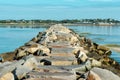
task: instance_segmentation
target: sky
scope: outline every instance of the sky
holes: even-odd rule
[[[92,18],[93,19],[100,18],[104,19],[106,18],[119,19],[120,21],[120,0],[0,0],[0,18],[1,20],[6,19],[46,19],[58,20],[67,19],[83,19],[87,18],[88,19]]]

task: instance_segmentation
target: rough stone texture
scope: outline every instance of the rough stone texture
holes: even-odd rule
[[[36,36],[32,39],[12,52],[9,52],[4,54],[0,54],[0,78],[7,77],[5,78],[12,77],[9,79],[18,80],[66,80],[114,80],[119,80],[118,74],[120,77],[120,65],[115,61],[109,57],[111,53],[110,49],[92,42],[91,40],[77,34],[73,31],[59,24],[51,26],[47,31],[43,32],[39,32],[37,36]],[[101,67],[99,68],[92,68],[94,67]],[[101,68],[106,68],[104,69],[99,69]],[[6,61],[10,61],[11,62],[6,62]],[[113,74],[116,73],[117,75]],[[8,75],[8,77],[5,76]]]
[[[13,72],[14,76],[15,74],[15,79],[21,80],[24,76],[25,77],[28,72],[33,71],[28,68],[30,67],[20,66],[16,68]]]
[[[59,66],[62,65],[60,66],[65,65],[63,66],[69,65],[73,65],[77,64],[77,59],[74,57],[63,57],[53,56],[55,57],[45,58],[42,59],[41,58],[40,63],[44,63],[44,65],[55,65]]]
[[[0,54],[1,62],[12,61],[14,59],[15,53],[16,52],[8,52],[6,53]]]
[[[16,79],[21,79],[26,76],[27,73],[31,71],[35,68],[37,67],[38,63],[34,56],[30,55],[23,58],[23,59],[25,62],[21,65],[16,68],[13,73],[16,75]]]
[[[36,78],[24,79],[25,80],[66,80],[64,79],[54,78],[48,77],[50,78]]]
[[[39,78],[45,77],[43,78],[56,78],[64,80],[76,80],[76,75],[72,74],[74,73],[66,72],[53,72],[55,73],[47,72],[32,72],[28,74],[30,75],[28,76],[33,77],[35,76]],[[68,78],[68,76],[69,76],[69,77]]]
[[[23,66],[29,68],[31,70],[37,66],[38,64],[38,63],[34,56],[30,55],[30,56],[25,57],[25,61],[23,65]]]
[[[99,77],[101,76],[99,76],[95,73],[91,71],[90,71],[88,75],[87,80],[103,80]],[[109,80],[110,80],[110,79],[109,78]]]
[[[120,80],[120,77],[119,77],[110,71],[105,69],[98,68],[94,68],[90,71],[92,71],[96,74],[102,79],[100,80]]]
[[[15,68],[20,66],[20,65],[24,63],[24,60],[18,60],[20,61],[16,61],[12,63],[5,63],[7,64],[3,63],[3,66],[1,63],[2,66],[0,68],[0,77],[6,74],[6,73],[13,72],[11,71],[15,70]]]
[[[14,75],[10,72],[6,74],[1,77],[0,76],[0,80],[15,80],[14,77]]]

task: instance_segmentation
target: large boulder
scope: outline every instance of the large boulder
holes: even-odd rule
[[[86,54],[86,51],[84,49],[80,48],[75,48],[77,49],[74,49],[72,53],[73,53],[78,60],[78,64],[80,64],[86,62],[88,58]]]
[[[96,74],[102,79],[100,80],[120,80],[120,77],[116,75],[112,72],[108,70],[99,68],[97,68],[96,67],[91,70],[92,71]],[[97,80],[97,79],[96,78],[96,80]]]
[[[0,80],[15,80],[14,77],[14,75],[10,72],[8,73],[7,73],[1,77],[0,76]]]
[[[33,55],[29,55],[29,56],[24,57],[25,62],[24,62],[23,66],[29,68],[31,70],[35,68],[36,66],[37,68],[38,63],[36,59]]]
[[[18,60],[20,61],[11,62],[13,63],[9,62],[6,62],[0,65],[0,77],[10,72],[13,72],[16,68],[17,67],[18,67],[24,63],[24,60]]]
[[[88,76],[86,80],[102,80],[99,75],[98,75],[92,71],[91,70],[88,74]]]
[[[38,63],[34,56],[30,55],[25,57],[21,60],[24,60],[24,63],[23,64],[16,67],[13,72],[15,76],[15,79],[19,79],[19,80],[25,77],[27,73],[32,71],[33,69],[37,67]]]
[[[17,67],[16,68],[13,72],[14,76],[15,76],[15,80],[20,80],[24,78],[28,72],[32,71],[29,67],[23,66],[21,65]]]

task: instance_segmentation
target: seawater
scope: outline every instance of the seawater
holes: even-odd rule
[[[38,34],[38,32],[41,32],[46,30],[46,28],[45,27],[35,28],[15,28],[15,27],[19,27],[20,26],[15,26],[14,28],[7,28],[0,26],[0,53],[3,53],[15,50],[16,48],[20,48],[18,47],[24,45],[24,43],[28,42],[30,40]],[[77,33],[81,35],[86,36],[86,37],[91,39],[92,41],[97,43],[100,44],[119,44],[120,46],[120,26],[99,26],[101,27],[97,26],[66,26],[71,29],[72,29]],[[120,53],[118,53],[114,51],[112,51],[112,53],[111,57],[113,58],[120,63]]]
[[[38,34],[38,33],[46,30],[46,28],[42,28],[44,27],[40,28],[0,28],[0,53],[9,52],[14,50],[20,46],[24,45],[24,43],[28,42],[30,40]]]
[[[102,45],[109,44],[113,44],[120,45],[120,26],[69,26],[69,28],[73,30],[79,34],[84,36],[92,40],[92,41]],[[111,57],[115,59],[116,61],[120,63],[120,53],[113,51],[112,52],[112,53]]]

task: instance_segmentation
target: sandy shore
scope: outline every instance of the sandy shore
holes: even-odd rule
[[[110,49],[120,53],[120,47],[109,47]]]

